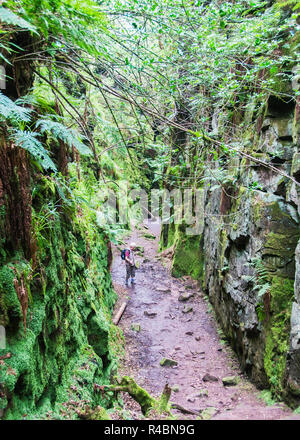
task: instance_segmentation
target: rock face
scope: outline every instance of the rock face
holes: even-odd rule
[[[213,305],[223,330],[238,355],[242,368],[259,387],[268,387],[294,405],[300,405],[300,244],[299,237],[300,191],[296,182],[300,182],[300,97],[285,102],[274,96],[268,96],[264,106],[258,115],[249,110],[235,117],[250,127],[243,135],[244,151],[256,158],[277,168],[277,172],[238,155],[226,158],[226,166],[222,165],[228,174],[223,185],[203,185],[203,203],[204,219],[199,235],[187,237],[182,226],[167,225],[163,230],[161,240],[162,248],[173,245],[174,255],[172,271],[175,276],[188,274],[202,282],[203,289]],[[295,66],[290,73],[290,80],[283,85],[291,96],[298,87],[299,72]],[[221,112],[217,110],[213,116],[214,130],[220,136],[224,135]],[[211,162],[211,168],[220,168],[220,162]],[[292,176],[293,180],[284,177],[282,173]]]
[[[205,267],[204,287],[216,311],[225,333],[230,339],[235,350],[238,354],[243,368],[260,387],[267,387],[271,378],[276,377],[277,385],[282,384],[285,368],[285,354],[289,330],[289,319],[293,297],[293,288],[295,269],[294,254],[299,235],[299,227],[295,208],[291,206],[280,196],[266,194],[260,191],[250,193],[238,189],[236,205],[230,212],[237,213],[234,217],[235,223],[229,222],[225,224],[220,222],[219,240],[217,242],[215,235],[216,220],[213,216],[207,219],[204,235]],[[216,191],[208,197],[207,209],[212,213],[216,212],[221,199],[220,191]]]
[[[273,390],[292,401],[297,401],[300,396],[300,334],[299,281],[300,277],[299,244],[299,187],[278,173],[269,172],[265,167],[254,166],[247,168],[244,159],[233,158],[232,163],[234,171],[239,170],[239,178],[236,186],[230,185],[226,188],[218,188],[212,191],[206,190],[204,208],[206,213],[204,226],[202,251],[205,258],[203,286],[213,305],[222,326],[239,357],[242,367],[259,387],[271,386]],[[262,125],[253,138],[252,156],[257,152],[266,163],[272,157],[278,169],[291,175],[299,182],[299,102],[293,106],[286,106],[269,97],[262,119]],[[259,182],[260,189],[249,191],[249,182]],[[229,216],[217,217],[220,212]],[[229,199],[228,194],[235,195]]]

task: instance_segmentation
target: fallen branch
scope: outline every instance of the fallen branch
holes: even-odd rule
[[[154,221],[158,220],[157,219],[152,213],[143,206],[142,207],[147,214],[150,215],[151,219]]]
[[[116,393],[121,392],[127,392],[141,407],[142,412],[145,416],[150,410],[155,410],[160,413],[167,412],[172,416],[170,409],[169,401],[171,394],[171,389],[168,384],[166,384],[159,400],[157,400],[151,396],[148,392],[137,384],[132,377],[124,376],[121,381],[118,385],[104,385],[106,391],[112,391]]]
[[[117,325],[121,318],[124,312],[127,305],[127,302],[124,302],[121,306],[119,310],[113,320],[113,322],[116,326]]]
[[[126,376],[124,376],[121,381],[116,385],[106,385],[100,386],[94,383],[94,391],[99,390],[103,393],[107,391],[111,391],[115,393],[123,392],[127,392],[136,402],[140,404],[142,412],[145,416],[150,410],[155,410],[160,413],[167,412],[172,416],[174,415],[170,412],[170,408],[178,410],[185,414],[190,414],[199,416],[202,413],[191,410],[185,408],[180,405],[173,402],[169,403],[169,398],[170,400],[172,390],[167,383],[164,388],[159,400],[154,399],[146,390],[141,387],[135,382],[133,378]]]
[[[150,396],[150,394],[136,383],[132,377],[124,376],[119,384],[115,386],[111,385],[106,387],[109,391],[120,392],[127,392],[134,400],[140,404],[142,412],[143,412],[144,416],[148,411],[156,406],[156,400]]]
[[[200,412],[198,412],[191,410],[185,408],[178,404],[171,402],[171,407],[172,409],[176,409],[180,411],[185,414],[191,414],[199,416],[200,414]]]

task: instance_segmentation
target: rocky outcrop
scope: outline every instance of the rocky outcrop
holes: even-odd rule
[[[299,221],[300,207],[299,198],[300,164],[299,117],[300,103],[299,98],[280,99],[276,94],[269,96],[259,115],[248,109],[241,119],[249,129],[243,131],[243,150],[259,160],[275,167],[277,172],[237,154],[224,158],[222,165],[218,162],[211,162],[211,167],[225,171],[227,177],[221,185],[204,185],[204,222],[202,235],[186,237],[180,232],[182,227],[168,226],[169,234],[163,229],[162,244],[174,246],[173,273],[176,277],[187,273],[201,280],[204,289],[213,305],[223,330],[238,355],[242,368],[260,388],[271,387],[275,394],[285,397],[292,405],[300,405],[300,234]],[[299,72],[295,66],[290,72],[289,78],[281,87],[292,96],[298,87]],[[218,109],[212,117],[214,134],[224,136],[222,112]],[[294,180],[289,179],[284,175],[291,175]]]
[[[228,161],[228,170],[233,169],[232,176],[235,184],[231,183],[212,191],[206,190],[203,252],[205,256],[205,265],[203,286],[213,304],[223,328],[239,357],[242,367],[259,387],[271,387],[275,392],[296,402],[296,396],[300,396],[300,381],[299,344],[300,334],[299,281],[300,276],[299,257],[299,186],[294,182],[260,165],[235,157]],[[247,142],[253,156],[272,164],[283,173],[291,174],[299,182],[299,103],[292,99],[287,103],[273,96],[269,96],[256,133],[248,137]],[[297,73],[294,69],[291,85],[295,85]]]

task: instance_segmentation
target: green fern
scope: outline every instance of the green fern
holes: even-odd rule
[[[258,277],[261,281],[266,282],[269,278],[269,272],[264,265],[261,259],[257,257],[252,259],[250,264],[255,268],[258,275]]]
[[[31,117],[32,110],[31,109],[22,107],[18,105],[18,101],[14,102],[2,93],[0,91],[0,118],[4,119],[4,120],[8,119],[12,121],[21,122],[29,122]]]
[[[38,212],[33,209],[32,212],[32,217],[33,235],[38,244],[38,249],[41,250],[46,247],[48,238],[47,233],[51,231],[53,227],[54,219],[58,220],[59,215],[57,210],[59,206],[54,204],[53,202],[49,202],[48,204],[44,204]]]
[[[34,26],[30,23],[17,15],[10,10],[3,7],[0,7],[0,22],[3,23],[22,28],[23,29],[31,31],[37,34],[39,34],[38,33],[35,26]]]
[[[257,294],[257,298],[259,299],[263,297],[269,290],[271,287],[272,286],[268,283],[266,283],[260,286],[255,286],[254,290],[258,290]]]
[[[49,169],[53,171],[57,170],[55,165],[51,159],[48,153],[37,138],[39,134],[37,133],[15,129],[11,136],[11,140],[18,146],[28,151],[39,163],[45,170]]]
[[[4,52],[11,53],[12,51],[10,47],[10,46],[2,44],[1,42],[0,44],[0,59],[1,59],[8,64],[12,65],[11,64],[11,62],[4,56],[2,52]]]
[[[77,0],[41,0],[37,1],[27,0],[19,0],[16,6],[16,0],[6,0],[4,5],[8,8],[3,8],[2,14],[0,14],[0,20],[5,23],[35,32],[38,28],[38,33],[43,35],[47,38],[51,35],[59,36],[94,55],[99,55],[99,51],[97,47],[95,35],[93,27],[102,28],[106,26],[105,19],[96,0],[85,0],[84,2]],[[16,13],[10,11],[9,8],[17,12],[22,11],[23,18],[19,17]],[[56,51],[56,46],[53,42],[50,50]]]
[[[257,290],[257,298],[260,299],[268,292],[271,287],[270,283],[268,282],[270,276],[269,272],[265,267],[261,259],[259,258],[252,258],[251,263],[250,261],[249,265],[255,268],[256,274],[252,276],[243,275],[242,277],[245,281],[254,283],[253,290]]]
[[[74,146],[78,151],[81,155],[90,156],[92,153],[90,149],[85,145],[83,143],[80,139],[80,135],[74,130],[66,128],[63,124],[49,119],[40,119],[36,124],[36,128],[40,128],[41,134],[46,132],[52,135],[54,138],[59,139],[71,147]]]
[[[72,191],[69,186],[65,185],[62,179],[59,180],[59,176],[57,179],[54,179],[54,182],[56,186],[57,191],[63,202],[70,207],[72,206],[75,199]]]

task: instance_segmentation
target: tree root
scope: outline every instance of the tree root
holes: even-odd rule
[[[112,391],[116,393],[123,392],[127,392],[141,407],[142,412],[145,416],[150,410],[154,410],[161,414],[161,413],[166,412],[173,417],[173,415],[170,410],[171,408],[169,401],[171,394],[171,389],[168,384],[166,384],[162,393],[159,400],[154,398],[144,389],[137,384],[133,378],[125,375],[117,385],[104,385],[105,391]]]
[[[147,415],[148,411],[154,410],[160,414],[166,412],[173,418],[174,416],[171,411],[171,409],[176,409],[180,411],[185,414],[190,414],[200,416],[201,412],[194,411],[189,409],[187,409],[178,404],[173,402],[169,402],[171,395],[172,390],[167,383],[164,388],[159,400],[154,398],[144,389],[138,385],[132,377],[124,376],[121,380],[117,385],[104,385],[100,386],[94,383],[94,391],[100,390],[104,398],[104,393],[110,391],[114,392],[116,395],[120,392],[127,392],[141,407],[143,415]]]

